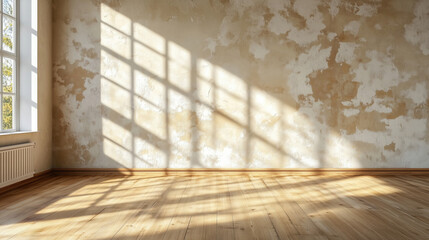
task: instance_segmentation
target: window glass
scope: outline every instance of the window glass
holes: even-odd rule
[[[17,127],[17,106],[18,94],[17,79],[16,75],[17,71],[17,38],[16,31],[17,33],[16,16],[16,0],[0,0],[1,5],[0,10],[1,30],[0,34],[1,38],[0,51],[0,65],[1,71],[0,78],[0,132],[16,131]]]

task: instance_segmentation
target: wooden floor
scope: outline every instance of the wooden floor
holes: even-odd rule
[[[123,177],[101,176],[52,176],[0,195],[0,239],[146,239],[339,239],[429,239],[429,176],[357,176],[353,177],[337,176],[259,176],[246,174],[230,176],[141,176]]]

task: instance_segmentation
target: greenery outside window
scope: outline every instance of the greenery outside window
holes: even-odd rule
[[[18,100],[18,82],[17,72],[18,41],[17,34],[18,30],[17,17],[17,0],[0,0],[1,2],[0,10],[1,20],[1,44],[0,57],[1,59],[0,64],[2,71],[0,84],[1,84],[0,98],[1,104],[0,118],[1,124],[1,132],[12,132],[17,130],[19,121],[18,118],[18,109],[19,104],[17,104]]]

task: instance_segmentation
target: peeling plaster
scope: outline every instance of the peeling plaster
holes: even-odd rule
[[[347,7],[350,11],[359,16],[366,17],[371,17],[377,14],[378,8],[380,5],[380,4],[376,2],[381,2],[381,0],[376,0],[378,1],[373,1],[373,3],[350,3],[346,4],[346,9]]]
[[[355,116],[355,115],[359,114],[360,111],[357,109],[344,109],[343,114],[347,117]]]
[[[279,14],[275,14],[277,15],[274,15],[268,25],[268,28],[269,30],[277,35],[284,34],[288,32],[292,29],[292,27],[287,21],[284,17]]]
[[[329,41],[332,41],[336,36],[337,38],[337,34],[333,32],[329,32],[331,33],[328,33],[327,37]]]
[[[335,17],[339,12],[339,8],[341,1],[342,0],[331,0],[329,3],[329,12],[331,16],[331,17]]]
[[[319,1],[315,0],[289,1],[276,0],[184,1],[86,1],[56,0],[54,6],[54,100],[54,167],[149,168],[237,168],[354,167],[429,167],[428,72],[424,64],[428,61],[427,1],[412,1],[407,8],[399,8],[387,1],[339,0]]]
[[[323,70],[328,68],[327,58],[330,56],[331,51],[331,47],[323,49],[320,49],[322,45],[314,46],[306,53],[302,53],[298,58],[298,59],[286,65],[286,70],[291,72],[289,76],[288,84],[290,89],[292,90],[291,93],[297,102],[299,95],[309,95],[313,93],[312,87],[310,86],[309,81],[310,80],[308,76],[313,72]]]
[[[344,27],[344,31],[346,32],[350,32],[352,35],[356,36],[358,34],[360,27],[360,22],[356,21],[352,21],[350,22]]]
[[[257,59],[264,60],[265,56],[269,53],[269,51],[263,44],[259,44],[254,42],[251,42],[249,47],[249,51],[252,53],[256,60]]]
[[[366,63],[361,63],[358,67],[353,70],[355,77],[353,81],[361,83],[354,104],[369,104],[376,95],[377,90],[387,91],[391,88],[399,84],[408,80],[415,73],[400,72],[394,63],[391,57],[385,55],[375,51],[367,51],[366,56],[370,61]]]
[[[429,1],[424,0],[420,0],[415,4],[414,13],[415,17],[410,24],[405,25],[405,39],[414,45],[418,45],[420,49],[424,55],[429,55]]]
[[[335,58],[335,61],[338,63],[342,63],[344,62],[350,65],[354,59],[355,57],[355,53],[354,55],[355,48],[359,45],[355,43],[341,42],[340,41],[340,46],[338,50],[338,52]]]
[[[428,83],[424,82],[419,82],[414,86],[403,91],[403,96],[407,98],[412,99],[414,103],[419,105],[421,104],[425,104],[428,100],[428,92],[427,87]]]

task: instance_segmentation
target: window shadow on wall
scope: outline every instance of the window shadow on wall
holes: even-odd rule
[[[218,50],[223,57],[211,56],[208,50],[203,48],[207,40],[205,35],[197,36],[198,24],[176,23],[146,18],[130,7],[118,9],[106,3],[100,3],[100,97],[102,116],[103,153],[107,159],[127,168],[273,168],[296,167],[326,167],[325,160],[329,155],[330,137],[339,133],[334,129],[322,126],[291,105],[286,86],[277,79],[271,84],[271,79],[259,79],[253,63],[234,48]],[[340,143],[331,143],[333,147],[342,148],[343,154],[350,166],[357,167],[356,156],[353,145],[343,139]]]

